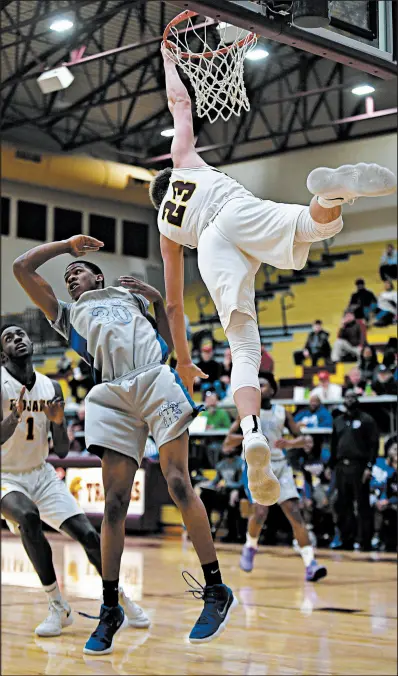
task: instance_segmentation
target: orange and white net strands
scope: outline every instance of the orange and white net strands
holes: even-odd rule
[[[247,54],[257,44],[257,36],[244,30],[227,25],[219,24],[217,30],[212,22],[213,27],[211,45],[208,41],[209,26],[196,30],[191,18],[188,18],[185,26],[186,30],[181,31],[181,23],[171,27],[167,39],[169,43],[169,52],[173,60],[189,78],[194,89],[198,117],[202,118],[206,115],[211,123],[215,122],[220,116],[225,122],[234,114],[239,116],[242,110],[250,111],[250,106],[244,82],[244,61]],[[214,48],[214,33],[216,29],[219,34],[219,45]],[[231,42],[231,30],[236,32],[235,39]],[[191,52],[194,45],[196,52]]]

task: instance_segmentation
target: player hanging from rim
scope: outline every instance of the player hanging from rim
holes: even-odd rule
[[[86,644],[83,652],[98,655],[112,652],[114,636],[125,624],[124,610],[118,603],[118,582],[125,535],[125,522],[134,476],[142,460],[149,429],[159,451],[161,469],[167,482],[170,495],[179,508],[202,567],[206,587],[194,590],[204,601],[204,608],[190,635],[190,641],[196,643],[209,641],[218,636],[228,622],[231,610],[237,603],[232,591],[223,584],[208,520],[203,504],[193,490],[188,469],[188,426],[201,407],[196,406],[181,383],[177,374],[164,364],[172,347],[172,341],[162,297],[156,289],[129,276],[120,277],[121,287],[105,287],[104,276],[99,267],[89,262],[72,262],[67,266],[64,277],[72,303],[59,302],[50,286],[37,272],[37,268],[49,260],[66,253],[78,258],[90,251],[97,251],[104,245],[98,239],[77,235],[67,240],[39,245],[14,261],[14,274],[31,299],[44,313],[51,324],[91,366],[96,384],[86,397],[85,437],[88,450],[101,457],[105,499],[105,506],[101,532],[103,596],[99,625]],[[147,310],[151,301],[154,307],[157,327]]]
[[[299,550],[305,566],[305,581],[317,581],[327,575],[327,569],[317,563],[307,529],[299,507],[299,498],[292,471],[282,449],[303,448],[305,440],[291,414],[286,411],[283,406],[270,402],[276,395],[278,387],[273,374],[265,372],[260,375],[261,398],[261,409],[260,413],[261,429],[269,441],[271,449],[271,459],[273,470],[280,483],[281,491],[278,503],[292,526],[294,537],[298,541]],[[251,572],[254,565],[254,558],[258,550],[258,540],[268,515],[268,507],[255,503],[253,512],[248,521],[247,537],[240,561],[240,568],[246,572]],[[224,443],[223,449],[227,452],[233,450],[242,443],[243,438],[240,432],[240,422],[238,418],[232,425]],[[247,473],[243,474],[244,485],[249,501],[254,503],[247,484]],[[292,440],[283,439],[285,425],[296,438]]]
[[[42,530],[41,519],[56,530],[67,534],[83,546],[89,560],[101,576],[101,560],[100,537],[64,483],[60,481],[53,467],[46,462],[49,453],[48,432],[50,427],[55,451],[61,459],[67,456],[69,445],[64,416],[64,403],[62,391],[59,383],[34,370],[32,360],[33,344],[23,328],[11,324],[2,326],[0,335],[2,356],[1,379],[2,404],[1,409],[1,512],[13,533],[20,535],[25,550],[42,584],[49,600],[49,615],[36,629],[35,633],[40,636],[59,636],[63,628],[72,624],[73,616],[69,604],[62,598],[53,565],[51,548]],[[151,623],[143,610],[126,596],[123,589],[119,587],[119,601],[125,610],[130,626],[146,628]]]
[[[173,116],[175,133],[171,148],[173,167],[162,170],[151,182],[150,197],[158,213],[161,249],[165,271],[167,311],[176,352],[179,372],[186,387],[191,390],[195,377],[206,377],[192,362],[186,338],[183,303],[183,247],[197,248],[199,270],[213,300],[231,348],[233,365],[231,377],[231,386],[244,437],[243,445],[248,468],[248,480],[252,496],[259,504],[270,505],[279,500],[280,486],[271,469],[269,445],[262,432],[259,418],[261,397],[258,376],[261,353],[254,299],[254,277],[262,261],[281,269],[302,269],[306,263],[311,244],[335,236],[343,227],[341,205],[362,196],[376,196],[390,194],[396,190],[396,178],[390,171],[374,164],[347,165],[336,169],[319,168],[311,172],[307,181],[308,189],[315,195],[309,207],[292,204],[280,204],[256,198],[240,184],[207,164],[196,151],[190,97],[166,48],[162,46],[169,108]]]

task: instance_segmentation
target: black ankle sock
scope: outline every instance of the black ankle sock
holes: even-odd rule
[[[111,607],[115,607],[118,605],[119,587],[119,579],[112,581],[103,580],[103,602],[105,606]]]
[[[210,586],[218,584],[222,584],[221,572],[220,571],[219,564],[216,559],[214,562],[201,565],[205,579],[206,586]]]

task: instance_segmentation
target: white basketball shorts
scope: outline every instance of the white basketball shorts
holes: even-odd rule
[[[294,204],[282,204],[260,199],[253,196],[251,200],[239,198],[228,201],[214,219],[201,234],[198,245],[198,264],[201,276],[214,302],[224,330],[228,327],[232,311],[237,310],[248,314],[256,320],[254,297],[254,280],[261,263],[267,263],[279,269],[301,269],[306,263],[311,244],[294,242],[297,220],[302,212],[308,212],[308,207]]]
[[[54,468],[49,463],[45,462],[41,466],[29,472],[17,474],[1,472],[1,498],[14,491],[21,493],[31,500],[38,508],[41,520],[56,530],[59,530],[62,523],[71,517],[84,513],[64,482],[60,480]],[[6,521],[10,529],[14,534],[20,534],[16,523]]]
[[[158,365],[137,375],[129,374],[123,379],[94,386],[86,397],[85,439],[88,450],[93,445],[113,450],[134,459],[139,466],[142,460],[149,430],[158,450],[165,444],[179,437],[187,430],[193,419],[203,407],[195,404],[184,387],[177,373],[165,365]]]

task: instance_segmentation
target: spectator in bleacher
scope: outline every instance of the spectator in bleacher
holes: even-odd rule
[[[363,381],[360,369],[356,366],[354,366],[345,377],[343,389],[343,397],[347,390],[354,390],[359,396],[363,395],[367,382]]]
[[[243,461],[240,455],[240,451],[233,453],[228,453],[216,466],[216,475],[214,479],[202,487],[200,495],[202,501],[205,507],[213,533],[215,532],[211,517],[214,510],[217,510],[222,516],[227,509],[227,535],[221,539],[225,542],[237,542],[238,538],[239,503],[240,493],[243,489],[242,473],[243,471]]]
[[[261,344],[261,359],[259,371],[260,377],[262,373],[274,373],[274,361],[272,357],[268,352],[263,344]]]
[[[323,324],[321,320],[317,320],[313,323],[312,330],[308,335],[303,350],[294,352],[294,360],[296,365],[301,365],[306,358],[311,358],[313,366],[316,366],[319,359],[324,358],[326,362],[330,360],[331,349],[328,338],[330,334],[323,329]]]
[[[342,388],[340,385],[336,384],[330,382],[330,375],[328,371],[322,370],[318,375],[319,381],[319,385],[312,390],[310,394],[310,397],[316,396],[320,398],[321,402],[328,401],[334,401],[340,399],[342,395]]]
[[[385,451],[386,457],[377,458],[376,464],[373,468],[370,486],[372,494],[370,503],[376,507],[374,527],[374,536],[372,540],[372,549],[379,550],[387,549],[391,551],[396,551],[397,541],[397,508],[398,504],[397,485],[397,441],[396,436],[388,439],[385,445]]]
[[[218,407],[219,399],[217,393],[212,390],[208,390],[205,395],[204,404],[206,410],[201,414],[207,418],[207,422],[206,429],[214,429],[212,430],[224,429],[228,430],[231,423],[230,417],[227,411]]]
[[[390,325],[397,319],[397,292],[394,288],[393,283],[389,280],[384,281],[384,291],[379,296],[377,300],[377,305],[374,318],[374,326],[381,327]]]
[[[384,281],[388,279],[397,279],[397,252],[393,244],[391,243],[387,245],[385,253],[381,257],[379,270],[381,278]]]
[[[81,402],[92,388],[94,383],[90,367],[82,358],[75,369],[73,369],[73,377],[68,383],[71,390],[71,394],[75,399],[77,403]]]
[[[304,426],[309,428],[322,427],[332,427],[332,415],[322,403],[320,397],[316,395],[311,395],[309,401],[309,406],[297,413],[294,417],[295,422],[300,423]]]
[[[349,305],[354,314],[357,319],[363,319],[368,320],[371,312],[377,305],[377,301],[376,297],[372,291],[366,289],[365,282],[362,278],[356,280],[355,284],[357,288],[357,292],[353,293],[350,299]]]
[[[378,361],[376,351],[374,347],[367,344],[363,346],[358,364],[358,367],[360,371],[362,381],[365,388],[367,383],[371,383],[375,370],[378,366]]]
[[[230,386],[232,366],[232,357],[230,348],[229,347],[224,350],[223,362],[221,366],[221,371],[220,380],[225,390],[227,397],[229,392]]]
[[[351,311],[347,310],[344,315],[342,320],[340,329],[332,350],[332,361],[336,363],[345,359],[349,358],[356,361],[360,355],[364,341],[363,331],[359,322]]]
[[[357,394],[351,390],[347,390],[345,397],[345,412],[341,415],[334,419],[331,441],[331,454],[328,467],[335,470],[335,474],[337,493],[336,509],[338,526],[341,536],[342,548],[351,549],[355,542],[359,542],[363,550],[370,551],[372,532],[372,513],[369,500],[370,492],[370,480],[379,449],[379,434],[377,425],[372,417],[362,411],[360,407]],[[356,510],[357,518],[355,518],[354,504],[356,504]]]
[[[202,370],[208,376],[208,380],[202,381],[199,377],[195,379],[195,389],[204,392],[210,389],[215,389],[220,397],[222,396],[223,390],[220,380],[222,368],[220,363],[213,358],[213,348],[211,344],[205,344],[201,346],[200,359],[197,364],[198,368]]]
[[[398,343],[397,337],[390,337],[386,346],[384,350],[383,359],[383,363],[386,367],[392,369],[390,370],[396,369],[397,365]]]
[[[67,430],[70,443],[70,451],[77,453],[80,453],[85,450],[85,439],[84,435],[85,423],[85,403],[83,400],[80,404],[75,416],[71,421],[69,425]]]
[[[66,376],[71,374],[72,372],[72,362],[66,354],[65,354],[61,356],[56,365],[57,369],[57,376],[60,377],[66,377]]]
[[[388,369],[383,363],[375,370],[374,377],[372,383],[372,390],[378,395],[396,395],[398,390],[398,384],[394,377],[392,370]]]

